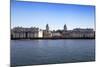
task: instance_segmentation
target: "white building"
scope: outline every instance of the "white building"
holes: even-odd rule
[[[61,37],[61,34],[58,32],[53,32],[52,35],[52,37]]]
[[[43,37],[43,32],[44,31],[40,30],[38,32],[38,37],[41,38]]]

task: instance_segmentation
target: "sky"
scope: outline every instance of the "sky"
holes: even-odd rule
[[[67,29],[72,30],[70,29],[79,28],[93,28],[94,30],[95,24],[95,6],[86,5],[82,5],[66,4],[59,4],[51,3],[31,2],[23,2],[12,0],[11,1],[11,28],[18,26],[27,27],[39,27],[41,29],[45,29],[46,24],[48,24],[50,28],[50,30],[64,29],[63,28],[64,24],[68,25],[67,26]]]

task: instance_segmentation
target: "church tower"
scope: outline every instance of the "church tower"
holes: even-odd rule
[[[49,32],[49,26],[50,25],[46,24],[46,31]]]
[[[64,27],[64,31],[67,31],[67,27],[65,23]]]

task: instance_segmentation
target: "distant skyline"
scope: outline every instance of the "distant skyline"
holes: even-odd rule
[[[35,2],[22,2],[11,0],[11,27],[21,26],[24,27],[39,27],[41,29],[45,29],[46,24],[49,24],[50,30],[64,29],[63,28],[64,24],[66,24],[69,31],[70,30],[74,28],[93,28],[94,30],[95,22],[95,7],[93,6],[80,5],[64,4],[45,3]]]

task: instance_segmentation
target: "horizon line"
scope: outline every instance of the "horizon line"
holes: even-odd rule
[[[38,28],[44,30],[44,28],[41,28],[34,26],[27,27],[23,26],[17,26],[9,28],[11,29],[20,27],[18,28]],[[68,26],[67,29],[68,30],[79,29],[91,29],[96,30],[94,28],[88,27],[77,27],[70,29],[68,29]],[[58,28],[60,29],[51,29],[53,30],[63,30],[64,29],[64,25],[62,28],[63,29]],[[50,28],[52,27],[49,26],[50,31],[51,30]],[[46,30],[46,25],[45,28]]]

